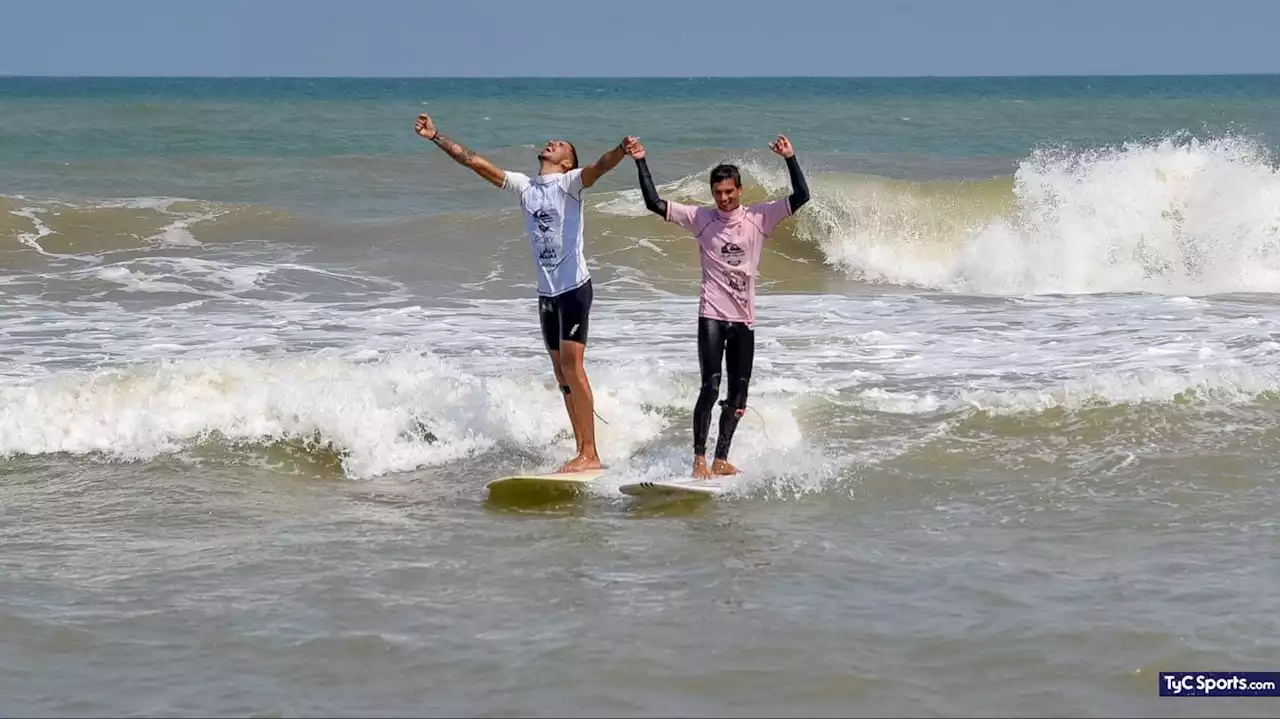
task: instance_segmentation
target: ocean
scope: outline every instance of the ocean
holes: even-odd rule
[[[1140,716],[1274,716],[1274,699],[1177,700],[1158,696],[1158,673],[1280,670],[1277,470],[1280,466],[1280,76],[856,79],[334,79],[0,78],[0,659],[0,713],[15,716]],[[766,146],[780,132],[792,139],[813,199],[770,238],[762,261],[751,400],[729,458],[744,471],[717,500],[654,504],[620,494],[622,483],[688,474],[696,376],[697,252],[690,237],[644,210],[629,157],[586,193],[586,250],[596,292],[586,359],[606,476],[584,497],[518,504],[487,499],[484,482],[512,472],[551,470],[573,455],[573,438],[538,331],[533,262],[515,202],[414,134],[414,117],[427,111],[444,133],[508,169],[534,174],[537,149],[552,137],[574,141],[584,164],[634,134],[666,199],[711,204],[707,171],[722,160],[742,166],[748,203],[788,194],[786,167]]]

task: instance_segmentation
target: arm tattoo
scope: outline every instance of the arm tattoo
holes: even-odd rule
[[[452,140],[441,132],[437,131],[432,141],[460,164],[466,164],[476,155],[473,151]]]

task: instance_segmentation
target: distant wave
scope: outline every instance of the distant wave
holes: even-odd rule
[[[170,197],[149,197],[106,199],[65,199],[0,196],[0,242],[8,238],[40,255],[95,263],[104,252],[152,247],[198,247],[211,237],[232,237],[246,229],[271,231],[298,220],[289,214],[267,208]],[[216,232],[196,234],[216,228]]]

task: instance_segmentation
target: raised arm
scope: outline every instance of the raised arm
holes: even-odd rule
[[[665,219],[667,215],[667,202],[659,197],[647,166],[645,150],[638,140],[633,139],[626,148],[626,152],[633,157],[636,163],[642,195],[646,208]]]
[[[625,148],[634,138],[627,136],[619,145],[605,153],[593,163],[583,168],[581,175],[581,181],[584,188],[589,188],[605,174],[618,165],[626,154]]]
[[[454,141],[436,129],[429,115],[424,113],[418,116],[416,124],[416,130],[417,134],[435,144],[460,164],[470,168],[483,178],[499,188],[503,187],[504,181],[504,171],[482,156]]]
[[[771,145],[771,149],[785,159],[793,191],[788,198],[790,208],[792,215],[810,199],[809,190],[790,141],[783,135],[779,135],[777,140]]]

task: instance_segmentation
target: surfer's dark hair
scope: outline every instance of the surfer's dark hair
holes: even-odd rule
[[[571,169],[577,169],[579,166],[578,154],[577,154],[575,146],[570,142],[568,142],[571,152],[572,161],[572,165]]]
[[[737,187],[741,188],[742,184],[739,168],[735,165],[723,163],[713,168],[710,174],[710,183],[712,186],[726,179],[732,179]]]

